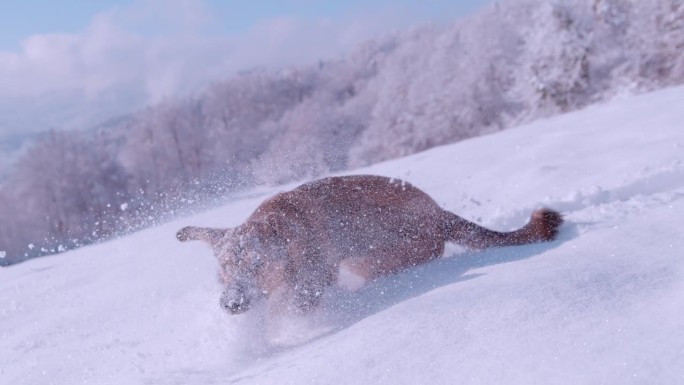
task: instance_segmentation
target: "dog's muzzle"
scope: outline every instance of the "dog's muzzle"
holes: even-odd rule
[[[220,300],[220,304],[224,309],[232,314],[239,314],[245,312],[249,307],[250,301],[248,297],[244,293],[242,290],[231,288],[224,290]]]

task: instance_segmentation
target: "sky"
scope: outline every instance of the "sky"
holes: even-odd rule
[[[487,0],[452,1],[448,0],[417,1],[401,0],[346,0],[324,1],[300,0],[225,1],[215,0],[26,0],[0,3],[0,139],[8,133],[83,126],[146,104],[153,104],[193,90],[237,71],[255,67],[276,67],[303,64],[335,56],[376,35],[431,21],[448,21],[466,15],[491,2]]]
[[[491,1],[481,0],[452,1],[444,0],[427,1],[355,0],[340,1],[284,0],[263,0],[258,2],[209,0],[200,1],[170,1],[172,8],[188,7],[193,6],[212,13],[216,23],[220,24],[215,31],[226,33],[244,31],[259,21],[281,16],[294,16],[307,19],[335,18],[365,11],[389,11],[403,8],[411,10],[417,20],[446,14],[449,16],[466,14]],[[31,36],[58,33],[81,33],[95,17],[107,12],[138,7],[144,4],[162,4],[159,1],[109,0],[62,0],[58,1],[38,0],[27,0],[20,2],[3,2],[0,6],[0,23],[2,30],[0,37],[0,51],[21,51],[22,41]],[[175,10],[169,9],[169,14]]]

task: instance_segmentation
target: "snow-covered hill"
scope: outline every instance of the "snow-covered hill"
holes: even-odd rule
[[[215,260],[203,244],[179,244],[174,237],[175,230],[187,224],[229,226],[240,224],[264,197],[279,189],[257,194],[226,206],[113,241],[56,256],[38,259],[0,270],[0,384],[305,384],[457,384],[684,384],[684,142],[684,88],[679,87],[603,105],[356,171],[404,178],[428,192],[446,208],[495,229],[508,230],[524,224],[531,210],[542,205],[562,210],[567,220],[557,242],[472,252],[451,246],[442,260],[374,282],[357,294],[332,289],[319,312],[300,319],[284,319],[275,331],[266,326],[259,309],[232,317],[219,310]]]

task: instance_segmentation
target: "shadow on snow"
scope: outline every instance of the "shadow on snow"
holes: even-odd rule
[[[579,233],[577,225],[567,223],[562,226],[559,238],[553,242],[489,249],[446,255],[429,263],[395,274],[376,279],[357,291],[351,292],[338,288],[331,289],[327,301],[323,302],[322,311],[332,316],[338,326],[328,334],[340,331],[370,316],[402,302],[420,296],[437,288],[481,277],[483,273],[467,274],[473,269],[532,258],[556,247],[567,241],[577,237]]]

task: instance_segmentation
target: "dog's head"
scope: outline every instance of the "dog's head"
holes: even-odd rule
[[[259,222],[253,222],[231,229],[216,229],[193,227],[186,227],[177,232],[177,237],[180,241],[201,240],[209,243],[220,264],[219,275],[224,288],[220,301],[221,306],[233,315],[246,312],[253,301],[267,294],[260,284],[260,278],[263,268],[273,256],[268,254],[267,239],[272,229],[269,225]]]

